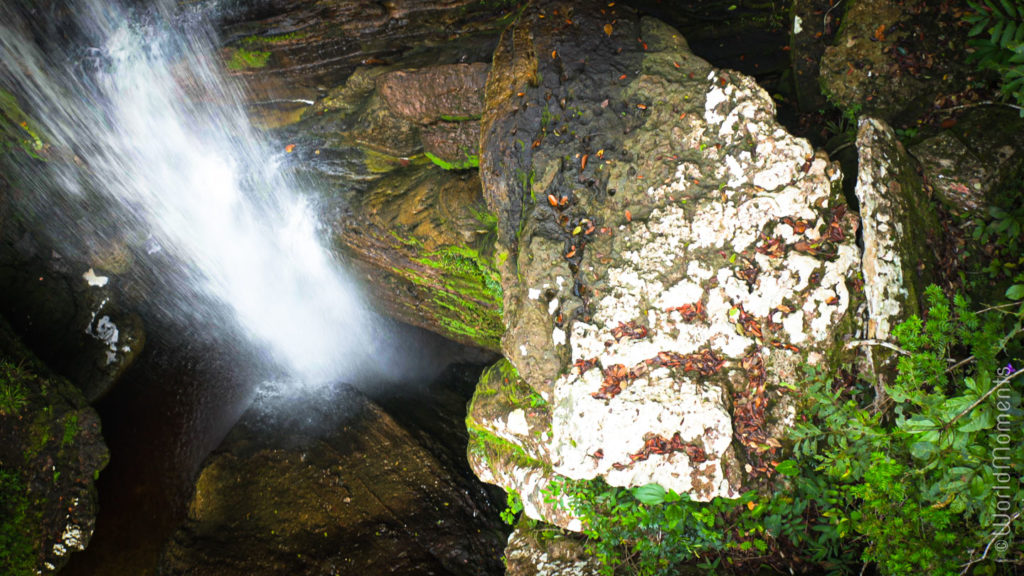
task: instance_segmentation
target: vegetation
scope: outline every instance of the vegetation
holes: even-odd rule
[[[0,361],[0,415],[16,415],[28,404],[28,390],[25,384],[25,377],[17,366],[5,361]]]
[[[971,57],[983,68],[993,70],[1001,77],[1001,89],[1004,95],[1015,102],[1022,117],[1024,117],[1024,5],[1018,0],[970,0],[966,2],[972,11],[963,18],[973,26],[968,35],[973,38],[970,44],[975,50]]]
[[[262,68],[266,66],[270,57],[270,52],[238,48],[232,50],[226,65],[229,70],[238,71],[257,68]]]
[[[556,482],[550,495],[552,501],[568,501],[570,510],[585,522],[589,552],[602,560],[604,574],[674,574],[679,563],[699,561],[709,569],[763,564],[815,565],[833,574],[853,574],[872,564],[884,575],[991,573],[1024,563],[1024,550],[1002,546],[1020,534],[1020,503],[1024,501],[1024,446],[1021,367],[1024,306],[1020,302],[973,313],[966,298],[958,296],[951,303],[936,286],[925,292],[930,307],[925,318],[911,317],[894,331],[900,351],[896,380],[878,396],[873,384],[810,369],[802,386],[805,420],[793,427],[793,457],[778,464],[773,497],[761,500],[754,491],[738,499],[698,503],[655,485],[626,489],[609,487],[600,480]]]
[[[475,154],[466,154],[461,161],[448,162],[429,152],[424,153],[433,163],[446,170],[464,170],[479,167],[479,156]]]

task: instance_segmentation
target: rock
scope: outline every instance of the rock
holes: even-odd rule
[[[936,214],[924,192],[916,163],[896,138],[892,129],[884,121],[872,118],[861,118],[856,142],[859,156],[856,193],[861,208],[864,246],[862,260],[865,302],[867,310],[866,337],[873,340],[889,340],[896,324],[924,310],[924,288],[936,280],[935,271],[943,240]],[[894,378],[895,362],[894,353],[886,348],[867,346],[864,351],[871,371],[881,379],[881,384]]]
[[[96,478],[107,462],[108,452],[101,436],[99,418],[77,388],[64,379],[54,375],[20,343],[9,325],[0,317],[0,528],[4,549],[0,557],[0,572],[7,574],[50,574],[58,572],[67,562],[72,552],[84,550],[93,534],[97,509]]]
[[[465,122],[439,122],[431,126],[425,127],[422,134],[422,140],[425,154],[436,164],[446,169],[462,170],[477,167],[479,163],[478,151],[480,131],[478,122],[463,121]]]
[[[393,112],[402,117],[420,124],[431,124],[441,120],[453,120],[479,118],[483,111],[483,90],[486,82],[489,66],[481,61],[473,64],[456,64],[444,66],[435,66],[414,70],[400,70],[384,74],[378,81],[377,88]]]
[[[600,565],[597,559],[587,554],[582,541],[571,536],[560,534],[541,534],[534,522],[520,521],[513,533],[509,538],[505,552],[506,564],[506,576],[585,576],[599,573]]]
[[[1006,186],[1015,186],[1020,182],[1016,177],[1024,163],[1024,122],[1014,110],[996,107],[984,107],[970,110],[952,127],[911,147],[910,152],[920,163],[925,183],[950,210],[957,214],[987,215],[987,209],[995,195]]]
[[[161,574],[224,575],[359,573],[478,575],[499,573],[502,533],[464,486],[390,417],[359,393],[340,387],[313,393],[283,389],[262,395],[228,436],[219,451],[209,457],[198,479],[187,522],[169,543],[161,563]]]
[[[715,69],[691,53],[679,33],[656,20],[600,3],[535,2],[528,5],[500,41],[488,81],[482,128],[480,172],[488,205],[498,216],[498,254],[509,253],[501,269],[507,331],[501,348],[527,387],[550,405],[551,430],[540,430],[545,420],[506,398],[511,390],[523,397],[522,386],[499,387],[500,399],[475,398],[471,424],[506,442],[503,472],[489,474],[530,501],[551,473],[575,479],[603,478],[609,485],[631,487],[655,482],[700,501],[737,495],[762,479],[795,412],[780,383],[798,381],[800,364],[820,365],[841,352],[842,342],[853,334],[859,254],[855,244],[856,222],[842,198],[838,166],[777,125],[773,100],[747,76]],[[526,507],[527,515],[570,528],[569,522]],[[481,391],[495,389],[485,377]],[[503,405],[507,414],[490,412]]]
[[[963,88],[973,68],[965,63],[962,55],[966,46],[966,29],[952,5],[921,2],[910,5],[890,0],[866,0],[845,4],[841,27],[832,46],[827,48],[820,62],[822,90],[835,105],[853,115],[864,114],[893,122],[898,118],[911,118],[932,107],[934,99],[941,94],[955,92]]]
[[[496,39],[514,6],[503,2],[458,1],[442,3],[412,0],[382,3],[359,0],[330,0],[326,2],[307,0],[287,3],[209,2],[210,8],[220,15],[220,35],[225,44],[222,53],[226,68],[246,83],[255,114],[266,118],[268,109],[274,126],[295,121],[329,87],[336,85],[360,65],[388,65],[400,60],[416,68],[442,63],[482,62],[488,60]],[[445,85],[448,79],[441,79],[440,85],[420,84],[425,93],[435,96],[422,101],[444,102],[451,92],[432,92],[433,88]]]
[[[361,68],[315,107],[316,113],[283,132],[283,140],[297,142],[294,166],[318,185],[327,204],[344,206],[335,217],[334,234],[339,251],[363,273],[380,307],[401,321],[431,330],[455,341],[497,351],[501,332],[501,291],[493,261],[494,221],[483,202],[480,180],[474,168],[478,161],[479,117],[487,65],[480,63],[393,69],[389,67]]]
[[[27,345],[38,351],[45,362],[80,388],[89,402],[99,399],[111,389],[139,355],[145,345],[145,330],[140,316],[120,304],[120,298],[112,282],[118,282],[118,276],[62,256],[24,233],[14,246],[0,245],[0,307]]]

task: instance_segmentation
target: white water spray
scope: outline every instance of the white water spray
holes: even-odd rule
[[[409,377],[407,366],[423,365],[423,349],[415,360],[407,358],[418,345],[397,342],[395,327],[367,308],[357,289],[320,243],[314,211],[278,167],[285,150],[270,150],[245,117],[242,94],[224,78],[210,28],[193,22],[184,30],[171,31],[166,18],[150,17],[146,25],[130,22],[121,11],[99,0],[77,3],[87,21],[83,27],[103,44],[93,48],[83,70],[81,57],[57,61],[51,53],[44,53],[16,27],[17,17],[0,7],[0,53],[4,65],[0,79],[25,102],[55,148],[75,151],[76,163],[50,162],[50,182],[83,198],[98,193],[116,201],[152,234],[147,252],[168,251],[197,268],[199,289],[231,307],[238,321],[254,340],[265,344],[279,362],[307,383],[331,380],[394,380]],[[96,225],[119,226],[116,221]]]

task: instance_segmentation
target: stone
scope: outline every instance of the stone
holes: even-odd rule
[[[339,386],[310,393],[283,388],[265,390],[213,455],[209,457],[200,472],[186,522],[169,542],[161,561],[161,574],[222,575],[365,573],[478,575],[498,572],[503,535],[491,511],[481,507],[469,488],[377,405],[352,389]]]
[[[471,429],[479,426],[506,443],[500,471],[488,465],[483,476],[523,496],[525,514],[572,530],[581,528],[570,516],[527,504],[552,478],[603,479],[612,486],[635,487],[654,482],[700,501],[736,495],[759,484],[795,412],[782,383],[799,380],[801,363],[820,365],[853,335],[859,253],[855,243],[856,219],[842,198],[840,168],[777,124],[773,99],[748,76],[715,69],[691,53],[683,37],[667,25],[616,6],[538,2],[530,4],[500,40],[487,85],[482,130],[480,173],[488,206],[498,217],[498,253],[509,253],[501,268],[506,331],[501,349],[526,386],[550,405],[550,433],[506,396],[523,386],[499,388],[502,399],[475,398]],[[483,381],[478,392],[487,393],[494,385]],[[483,408],[505,406],[504,416]]]
[[[987,209],[994,197],[1006,187],[1018,185],[1017,175],[1024,163],[1024,120],[1012,109],[996,107],[983,107],[967,111],[954,126],[912,146],[909,151],[920,163],[925,183],[952,213],[987,216]]]
[[[108,460],[108,451],[101,435],[99,416],[87,403],[80,390],[63,378],[55,375],[24,347],[8,323],[0,316],[0,379],[5,401],[21,397],[20,405],[0,407],[0,528],[5,537],[5,549],[0,561],[0,569],[7,573],[55,574],[68,562],[71,553],[85,549],[94,532],[98,502],[95,481]]]
[[[895,326],[912,315],[923,312],[925,287],[936,279],[934,273],[943,241],[936,214],[925,196],[916,163],[896,138],[892,129],[882,120],[866,117],[860,120],[856,144],[859,157],[856,193],[861,209],[864,246],[862,260],[865,302],[867,310],[866,338],[873,340],[889,340]],[[895,356],[892,350],[868,345],[864,351],[871,371],[884,383],[895,377]]]
[[[898,118],[911,118],[931,109],[938,96],[962,90],[974,69],[965,63],[963,55],[966,44],[966,31],[955,8],[949,5],[925,2],[909,5],[889,0],[864,0],[844,4],[840,29],[832,45],[827,48],[820,62],[822,90],[833,104],[855,116],[863,114],[893,122]]]
[[[571,536],[559,534],[551,535],[543,534],[536,528],[521,521],[510,536],[505,550],[506,566],[506,576],[589,576],[599,573],[600,564],[598,560],[586,553],[583,542]]]

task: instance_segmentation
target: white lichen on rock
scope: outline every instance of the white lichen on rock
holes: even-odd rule
[[[572,359],[592,363],[588,371],[572,370],[555,380],[552,417],[552,464],[555,472],[576,479],[600,477],[615,486],[636,486],[654,482],[699,500],[736,496],[739,486],[728,480],[723,460],[729,459],[735,437],[727,395],[732,383],[744,381],[741,360],[752,351],[760,351],[770,365],[774,356],[797,354],[781,347],[821,348],[830,344],[832,329],[849,308],[851,298],[845,282],[860,260],[851,234],[833,243],[835,252],[825,259],[793,248],[824,245],[830,222],[826,221],[833,180],[826,157],[815,156],[806,141],[791,136],[775,126],[770,98],[748,79],[722,86],[717,76],[711,78],[705,106],[705,121],[728,143],[718,152],[732,191],[731,198],[704,197],[685,206],[666,200],[686,195],[694,187],[689,168],[681,162],[673,182],[646,190],[648,196],[660,201],[647,219],[623,225],[617,241],[625,248],[612,265],[600,270],[604,295],[595,305],[589,322],[578,320],[571,324]],[[680,367],[658,367],[659,354],[690,355],[707,348],[725,361],[724,376],[701,376]],[[737,329],[736,310],[782,325],[773,336],[776,350],[762,349],[766,338]],[[790,225],[779,231],[785,249],[774,255],[754,251],[783,217],[806,222],[799,234]],[[619,364],[637,374],[611,399],[598,394],[608,368]],[[674,438],[701,449],[697,459],[680,450],[643,454],[647,440]],[[714,253],[743,256],[760,270],[753,284],[738,275],[736,263],[722,257],[712,267]],[[706,317],[687,323],[678,309],[701,301]],[[751,133],[760,135],[755,156],[734,147]],[[642,338],[623,337],[615,331],[628,324],[646,327]],[[773,384],[796,375],[769,370]],[[774,419],[792,417],[781,412]]]

